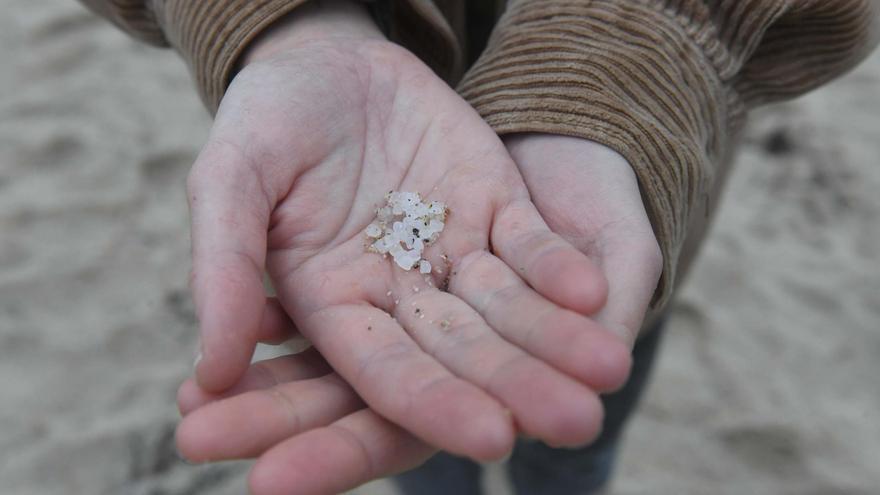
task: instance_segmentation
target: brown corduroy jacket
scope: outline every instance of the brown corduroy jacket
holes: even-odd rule
[[[660,309],[672,294],[675,281],[688,267],[705,231],[747,111],[755,106],[796,97],[846,72],[864,58],[878,42],[878,2],[874,0],[508,0],[372,0],[371,5],[391,39],[409,48],[459,91],[499,134],[522,132],[555,133],[591,139],[618,151],[634,168],[664,259],[664,269],[653,307]],[[140,40],[176,48],[189,64],[205,104],[213,111],[218,105],[244,47],[267,26],[307,0],[81,0]]]

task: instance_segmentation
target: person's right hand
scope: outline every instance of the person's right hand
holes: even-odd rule
[[[249,475],[249,493],[256,495],[320,495],[346,492],[364,483],[414,468],[436,453],[437,449],[426,444],[365,406],[351,387],[335,373],[314,348],[304,352],[254,363],[247,371],[241,381],[231,389],[219,394],[207,393],[192,380],[188,380],[179,388],[178,401],[183,420],[180,429],[183,453],[194,458],[218,461],[231,459],[258,458]],[[291,328],[277,327],[268,332],[286,337]]]
[[[329,25],[310,30],[304,23],[276,33],[283,41],[253,55],[226,92],[209,140],[191,172],[189,190],[193,227],[194,291],[201,327],[203,356],[195,373],[204,390],[217,392],[235,384],[247,368],[262,324],[276,319],[263,291],[262,274],[266,266],[284,311],[371,410],[438,448],[479,459],[501,458],[512,446],[515,430],[555,445],[580,445],[594,438],[600,428],[602,413],[596,392],[618,387],[628,374],[629,352],[624,343],[584,316],[601,309],[607,292],[603,275],[584,255],[549,230],[530,201],[524,183],[499,138],[466,103],[409,52],[380,38],[363,12],[340,10]],[[365,252],[363,231],[389,190],[413,191],[448,204],[452,211],[444,232],[425,254],[440,271],[429,278],[401,270],[377,254]],[[179,435],[180,449],[192,460],[201,460],[198,436]],[[333,36],[304,40],[303,33],[332,32]],[[350,26],[354,14],[357,28],[346,32],[339,24]],[[448,293],[435,288],[448,283]]]

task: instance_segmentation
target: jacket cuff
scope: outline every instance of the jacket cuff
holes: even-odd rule
[[[156,3],[158,19],[169,43],[177,49],[186,61],[193,75],[203,102],[212,114],[216,111],[230,81],[239,57],[251,41],[271,24],[308,0],[201,0],[197,3],[190,0],[161,0]]]

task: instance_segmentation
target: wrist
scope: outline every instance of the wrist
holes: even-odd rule
[[[246,48],[239,62],[239,69],[252,63],[267,60],[289,49],[296,48],[310,42],[333,39],[384,40],[385,37],[372,18],[363,3],[357,0],[310,0],[283,18],[279,20],[262,33]]]
[[[526,162],[530,163],[536,161],[543,163],[563,160],[576,162],[585,166],[600,163],[606,166],[616,166],[631,172],[631,167],[626,159],[615,150],[595,141],[589,139],[567,135],[535,132],[525,132],[523,133],[512,133],[503,135],[502,139],[511,155],[517,163]]]

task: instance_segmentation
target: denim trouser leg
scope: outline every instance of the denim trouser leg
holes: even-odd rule
[[[595,442],[581,449],[553,449],[540,442],[519,440],[507,467],[515,492],[519,495],[583,495],[596,493],[608,483],[612,475],[622,432],[626,423],[636,408],[652,368],[663,330],[662,322],[637,342],[633,350],[633,367],[630,378],[626,385],[617,392],[602,397],[605,414],[602,433]]]
[[[662,321],[637,342],[633,350],[633,367],[629,381],[620,391],[602,397],[605,413],[605,419],[600,437],[590,445],[581,449],[553,449],[538,441],[519,440],[507,467],[511,481],[518,495],[573,495],[592,494],[603,488],[611,478],[622,431],[639,400],[652,368],[663,330]],[[441,452],[418,468],[394,477],[397,485],[405,495],[480,495],[480,465],[472,461]]]
[[[404,495],[481,495],[481,469],[480,465],[466,458],[454,456],[445,452],[440,452],[418,468],[398,475],[394,477],[395,483]]]

